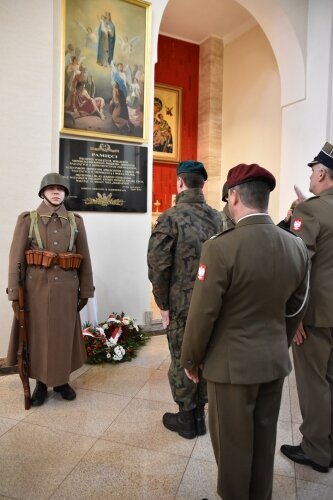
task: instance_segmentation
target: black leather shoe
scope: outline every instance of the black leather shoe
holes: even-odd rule
[[[37,381],[36,386],[32,395],[31,400],[31,405],[34,406],[41,406],[45,401],[48,395],[47,390],[47,386],[43,383],[39,381]]]
[[[315,462],[308,457],[303,451],[300,445],[296,446],[288,445],[282,445],[280,449],[283,454],[288,458],[296,463],[304,465],[308,465],[312,467],[316,471],[323,473],[329,472],[329,467],[320,465]]]
[[[178,433],[182,437],[188,439],[192,439],[196,437],[196,432],[194,416],[194,410],[186,411],[180,408],[180,411],[177,413],[165,413],[163,416],[163,424],[167,429]]]
[[[72,387],[67,383],[66,384],[62,384],[64,385],[54,387],[54,391],[60,393],[63,399],[68,400],[70,401],[75,399],[76,398],[76,394]]]

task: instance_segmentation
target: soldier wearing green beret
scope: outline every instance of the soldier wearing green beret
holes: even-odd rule
[[[209,425],[211,438],[218,467],[218,479],[217,490],[223,500],[269,500],[272,495],[273,470],[277,423],[284,378],[292,370],[287,348],[305,311],[309,266],[306,248],[301,239],[274,225],[267,212],[270,191],[275,188],[275,180],[272,174],[256,164],[249,165],[241,164],[230,170],[227,178],[229,209],[236,227],[212,238],[203,245],[199,268],[192,295],[182,346],[181,364],[191,380],[198,383],[198,368],[203,365],[203,374],[208,384]]]
[[[70,373],[82,366],[86,358],[85,348],[83,341],[79,311],[94,294],[91,264],[84,223],[80,215],[67,211],[64,205],[64,199],[69,193],[69,184],[66,178],[57,173],[49,173],[43,177],[38,194],[43,200],[35,211],[20,213],[15,229],[9,259],[8,298],[12,302],[15,315],[12,328],[6,363],[10,366],[17,364],[18,338],[18,277],[17,264],[21,263],[25,282],[25,300],[27,307],[29,333],[28,337],[30,365],[29,376],[37,381],[31,400],[32,406],[39,406],[44,403],[50,386],[66,400],[73,400],[76,396],[74,389],[68,384]]]
[[[307,465],[319,472],[326,473],[333,464],[333,310],[332,306],[333,288],[333,145],[327,142],[317,156],[307,165],[312,168],[309,191],[314,195],[295,207],[291,220],[291,230],[305,242],[311,259],[310,297],[305,316],[302,323],[299,327],[293,343],[293,354],[298,394],[303,422],[300,427],[302,438],[300,445],[282,445],[281,450],[283,454],[296,463]]]
[[[179,405],[179,413],[166,413],[163,417],[163,423],[169,430],[174,431],[186,438],[193,438],[206,432],[204,409],[207,398],[206,383],[201,376],[198,385],[189,380],[180,365],[180,357],[183,335],[194,282],[196,277],[201,249],[203,242],[223,229],[220,214],[206,203],[202,190],[207,174],[203,164],[196,161],[186,161],[179,164],[177,170],[177,192],[176,205],[163,213],[158,220],[150,238],[148,250],[148,258],[149,278],[152,283],[154,296],[161,313],[163,324],[166,329],[171,357],[171,363],[169,371],[169,381],[174,401]]]

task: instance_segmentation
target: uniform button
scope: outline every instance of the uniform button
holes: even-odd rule
[[[59,279],[58,278],[57,276],[55,277],[54,278],[55,281]]]
[[[56,269],[59,267],[56,265],[53,266],[55,270]]]
[[[55,233],[56,233],[59,231],[57,230],[52,231]]]
[[[29,275],[29,279],[32,279],[32,275]]]
[[[54,245],[58,245],[58,242],[56,241],[54,241]]]

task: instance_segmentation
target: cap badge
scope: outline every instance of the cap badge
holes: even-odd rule
[[[296,231],[300,231],[302,228],[302,219],[294,219],[292,227],[292,230]]]
[[[198,272],[197,276],[198,280],[203,281],[205,280],[206,272],[206,265],[202,264],[200,264],[198,271]]]

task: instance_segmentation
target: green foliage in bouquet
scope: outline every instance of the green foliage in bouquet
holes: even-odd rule
[[[87,363],[92,364],[97,364],[105,362],[116,364],[114,363],[129,361],[136,356],[137,350],[149,340],[150,336],[129,317],[122,313],[120,315],[116,313],[112,313],[105,322],[100,323],[97,327],[92,327],[89,323],[83,324],[83,334],[85,346],[87,354]]]

